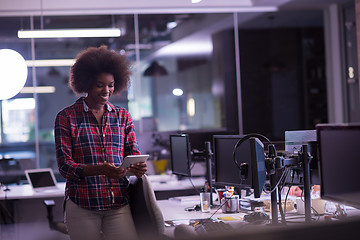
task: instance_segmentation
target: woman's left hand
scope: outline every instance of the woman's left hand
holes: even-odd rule
[[[145,162],[140,162],[136,164],[131,164],[129,168],[127,170],[135,174],[137,178],[140,178],[146,173],[147,169],[147,163]]]

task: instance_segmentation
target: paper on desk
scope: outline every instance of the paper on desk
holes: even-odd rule
[[[181,196],[168,199],[170,200],[174,200],[182,202],[189,202],[200,201],[200,196],[198,195],[193,195],[189,196]]]
[[[228,221],[235,221],[242,220],[244,219],[240,216],[227,216],[223,217],[218,217],[219,220]]]
[[[169,226],[173,227],[177,226],[181,224],[189,225],[190,224],[190,220],[189,219],[186,219],[182,220],[168,220],[164,222]]]

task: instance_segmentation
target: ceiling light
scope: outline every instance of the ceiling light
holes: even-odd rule
[[[179,88],[174,88],[176,89],[173,89],[172,93],[174,94],[172,95],[178,96],[182,96],[183,94],[183,90]]]
[[[25,84],[27,77],[28,73],[26,64],[24,58],[17,52],[11,49],[1,49],[0,52],[0,100],[3,100],[11,98],[17,94],[18,94]]]
[[[26,60],[26,63],[28,67],[43,67],[60,66],[71,66],[75,63],[75,59],[48,59],[46,60]]]
[[[198,3],[202,1],[203,0],[193,0],[190,2],[194,3]]]
[[[23,89],[19,92],[22,93],[54,93],[55,91],[55,87],[53,86],[38,86],[36,87],[23,87]]]
[[[175,21],[171,21],[173,22],[168,22],[167,25],[167,29],[170,30],[176,27],[177,26],[177,22]]]
[[[119,28],[96,28],[94,29],[59,29],[37,30],[19,30],[18,33],[18,38],[67,38],[90,37],[118,37],[122,34]]]
[[[193,117],[195,114],[195,102],[194,98],[189,98],[187,101],[187,112],[188,116]]]

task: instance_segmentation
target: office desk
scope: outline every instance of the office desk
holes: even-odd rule
[[[184,210],[184,209],[200,202],[200,197],[198,201],[194,196],[193,201],[163,200],[157,201],[163,215],[165,221],[172,221],[178,224],[188,224],[190,219],[205,219],[209,218],[216,219],[224,217],[229,217],[240,218],[239,220],[229,221],[225,221],[237,230],[234,232],[225,232],[215,234],[207,238],[199,236],[188,238],[193,240],[208,239],[266,239],[270,240],[289,239],[312,239],[317,240],[320,236],[325,239],[340,239],[339,236],[349,236],[347,231],[354,233],[358,233],[358,227],[360,223],[360,210],[349,208],[348,213],[349,217],[341,220],[324,220],[323,215],[319,221],[315,221],[310,224],[305,223],[304,214],[300,215],[295,212],[287,213],[288,220],[293,220],[293,224],[282,225],[284,224],[272,225],[270,221],[269,224],[259,224],[261,225],[246,223],[240,219],[248,213],[244,212],[234,213],[224,213],[220,210],[215,213],[216,208],[212,208],[210,213],[203,213],[200,211],[193,211],[189,212]],[[169,236],[174,236],[174,227],[165,227],[165,234]],[[267,214],[271,217],[270,213]]]
[[[247,223],[243,221],[243,217],[247,214],[246,212],[230,213],[223,213],[219,206],[213,206],[209,213],[204,213],[200,211],[186,211],[185,208],[191,207],[195,205],[200,203],[200,198],[199,195],[189,196],[180,199],[176,198],[167,200],[157,200],[158,205],[162,212],[165,222],[165,233],[167,236],[174,237],[175,227],[181,224],[189,225],[190,222],[194,223],[201,219],[204,220],[208,219],[217,220],[222,220],[226,219],[230,221],[224,221],[235,229],[239,229],[255,227],[255,225],[251,226]],[[195,231],[195,229],[189,227],[190,232]],[[215,200],[215,194],[214,197]]]
[[[12,200],[46,198],[53,198],[64,197],[65,182],[59,182],[58,185],[58,190],[54,190],[41,192],[35,192],[29,184],[19,185],[15,185],[9,186],[10,191],[5,192],[2,190],[0,190],[0,200]],[[169,181],[162,181],[159,179],[149,177],[156,195],[161,194],[159,193],[169,192],[169,196],[166,198],[177,196],[183,196],[185,191],[193,193],[194,187],[188,179],[178,180],[175,178],[169,179]],[[192,181],[196,189],[200,189],[204,186],[205,180],[204,178],[194,178]],[[168,178],[162,178],[165,180]],[[160,199],[157,195],[157,199]]]
[[[194,195],[192,196],[185,197],[181,200],[177,200],[176,198],[167,200],[158,200],[158,205],[162,212],[165,221],[176,220],[200,219],[215,218],[232,216],[236,217],[240,217],[239,220],[247,213],[242,212],[236,213],[222,213],[222,210],[215,206],[211,208],[210,212],[206,213],[199,211],[186,211],[185,208],[191,207],[197,204],[200,204],[200,199],[199,195]]]
[[[64,181],[63,182],[58,183],[58,190],[54,190],[41,192],[35,192],[29,184],[19,185],[13,185],[9,186],[10,191],[6,191],[0,190],[0,202],[2,206],[8,209],[13,216],[16,223],[21,222],[46,221],[46,210],[43,203],[43,200],[48,199],[52,199],[55,201],[56,205],[53,210],[55,219],[59,220],[63,217],[62,206],[64,197],[65,185]],[[178,180],[176,176],[172,175],[167,176],[151,176],[149,177],[156,195],[157,199],[168,199],[166,198],[182,195],[193,194],[198,190],[195,190],[189,179]],[[192,181],[195,187],[200,190],[204,186],[205,180],[204,178],[194,178]],[[35,211],[37,214],[33,215]]]
[[[64,197],[65,185],[64,181],[60,183],[58,183],[58,190],[43,191],[41,192],[35,192],[29,184],[19,185],[15,185],[9,186],[10,190],[6,192],[2,191],[0,191],[0,200],[5,200],[5,198],[8,200],[32,199],[47,198],[53,198]]]

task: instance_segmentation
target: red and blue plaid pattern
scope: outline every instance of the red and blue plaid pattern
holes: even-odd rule
[[[109,103],[107,105],[107,110],[103,116],[101,126],[98,122],[96,118],[86,105],[83,96],[72,105],[59,112],[55,121],[55,134],[56,156],[60,174],[66,179],[66,185],[65,196],[81,207],[93,210],[107,210],[121,207],[127,204],[129,200],[128,191],[128,181],[126,177],[119,179],[110,179],[104,175],[81,177],[84,165],[95,165],[107,162],[119,167],[123,159],[128,155],[136,155],[140,154],[135,135],[133,123],[130,115],[125,109],[116,107]]]

